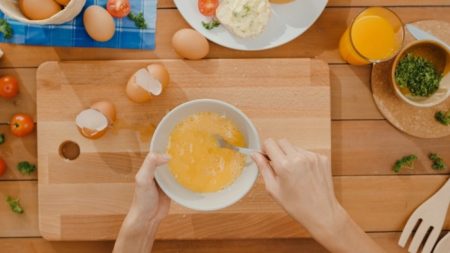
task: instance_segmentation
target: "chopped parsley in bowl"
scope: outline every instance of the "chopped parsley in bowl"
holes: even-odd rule
[[[407,53],[399,62],[396,68],[395,73],[395,80],[401,88],[406,88],[412,96],[428,97],[434,94],[438,90],[440,81],[443,75],[442,72],[439,72],[432,62],[428,60],[423,57],[415,55],[412,53]]]

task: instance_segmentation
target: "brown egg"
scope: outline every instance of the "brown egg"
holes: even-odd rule
[[[115,106],[111,103],[107,101],[101,101],[96,103],[95,103],[88,109],[84,110],[77,115],[75,122],[80,133],[85,137],[91,139],[97,139],[103,136],[111,125],[116,119],[116,111]]]
[[[41,20],[46,19],[51,17],[57,13],[62,10],[62,8],[59,4],[52,0],[19,0],[19,8],[25,17],[26,17],[31,20]]]
[[[140,69],[132,76],[127,84],[126,93],[129,99],[137,103],[141,103],[146,102],[151,100],[153,96],[159,96],[162,92],[164,87],[168,85],[170,81],[169,73],[163,65],[159,64],[152,64],[144,68]]]
[[[56,2],[64,6],[67,6],[71,0],[55,0]]]
[[[207,40],[203,35],[193,29],[189,29],[185,28],[187,29],[182,29],[178,31],[173,35],[172,40],[172,45],[175,50],[181,57],[192,60],[196,60],[201,59],[207,56],[209,52],[209,44]]]
[[[115,33],[115,25],[113,17],[103,8],[99,6],[94,5],[89,7],[88,7],[84,13],[83,20],[86,31],[90,37],[94,40],[101,42],[109,41],[113,37]]]

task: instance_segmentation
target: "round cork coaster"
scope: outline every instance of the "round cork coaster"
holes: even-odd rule
[[[446,126],[441,124],[435,120],[434,116],[437,111],[446,111],[450,109],[450,98],[438,105],[430,108],[421,109],[410,105],[404,102],[396,95],[391,83],[390,76],[393,60],[378,64],[374,64],[372,69],[371,84],[373,96],[375,102],[379,110],[388,121],[397,128],[402,131],[413,136],[424,138],[438,138],[450,135],[450,126]],[[434,20],[426,20],[413,23],[416,26],[434,35],[450,45],[450,23]],[[405,29],[406,34],[405,39],[405,46],[415,40],[409,32]]]

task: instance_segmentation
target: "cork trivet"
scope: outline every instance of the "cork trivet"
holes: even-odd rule
[[[434,115],[439,110],[445,111],[450,109],[450,98],[438,105],[430,108],[421,109],[408,104],[403,101],[396,95],[391,83],[390,74],[393,60],[378,64],[374,64],[372,69],[371,84],[374,100],[379,110],[390,123],[400,130],[413,136],[424,138],[438,138],[450,135],[450,126],[444,126],[435,120]],[[426,20],[413,23],[416,26],[434,35],[450,45],[450,23],[434,20]],[[406,34],[405,41],[405,45],[415,40],[409,32],[405,29]]]

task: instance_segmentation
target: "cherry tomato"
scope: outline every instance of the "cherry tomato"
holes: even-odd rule
[[[12,134],[18,137],[22,137],[27,135],[31,133],[34,129],[34,123],[33,119],[29,115],[23,114],[17,114],[12,117],[12,118],[10,122],[10,127]]]
[[[8,99],[13,98],[19,93],[19,85],[17,80],[15,77],[7,75],[0,78],[0,97],[3,97]]]
[[[1,157],[0,159],[0,177],[3,176],[4,172],[5,174],[6,168],[6,163]]]
[[[131,10],[129,0],[108,0],[107,7],[107,11],[114,17],[119,18],[127,17]]]
[[[205,16],[214,16],[217,8],[219,4],[219,0],[199,0],[198,3],[198,7],[200,12]]]

